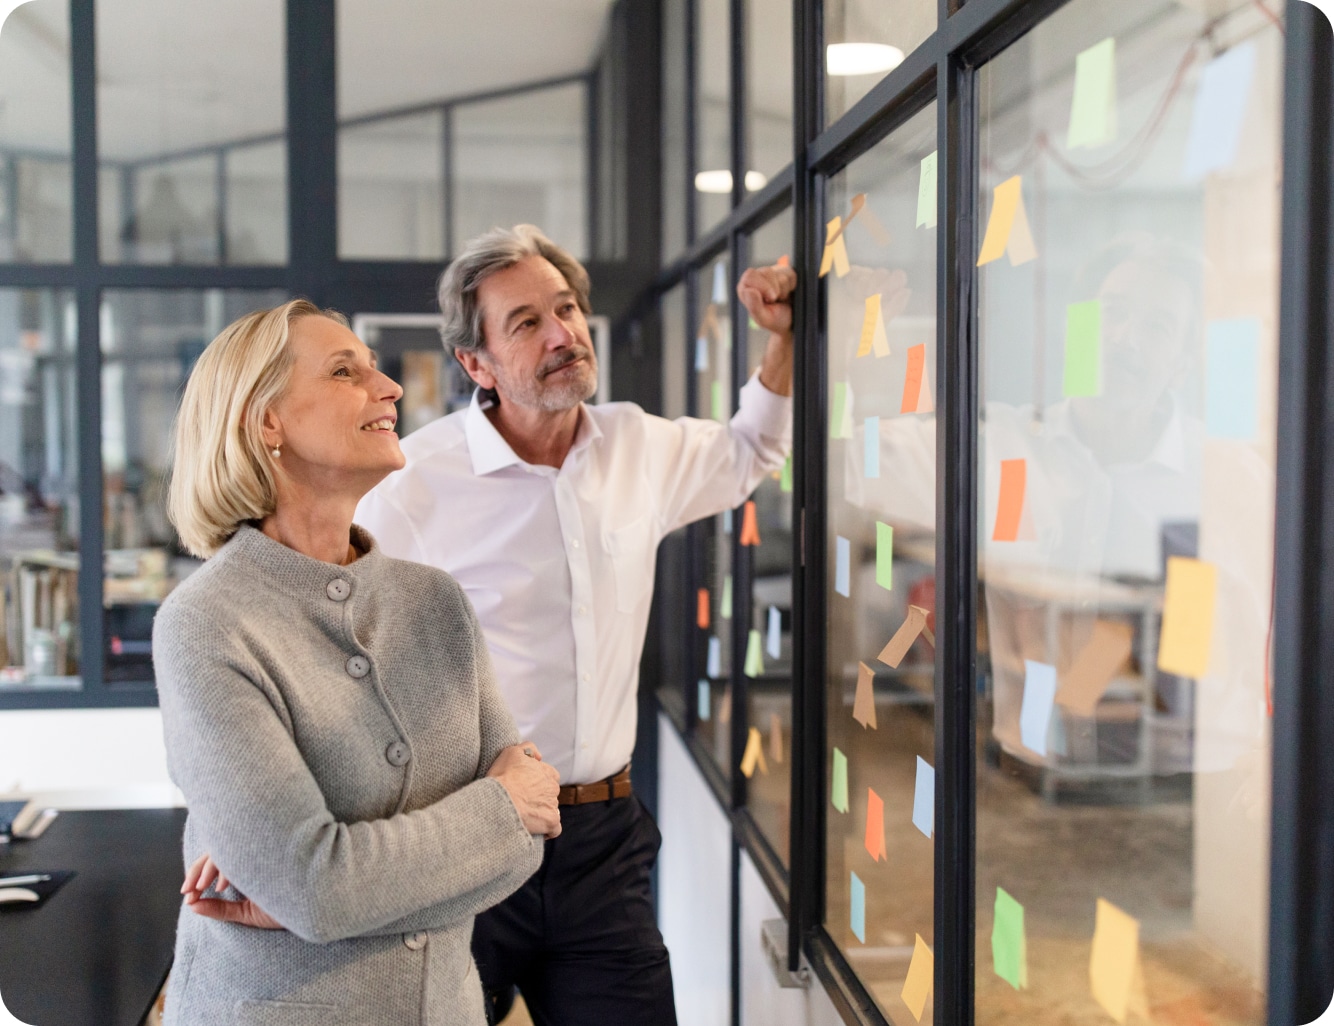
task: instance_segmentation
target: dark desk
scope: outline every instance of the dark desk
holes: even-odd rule
[[[12,1015],[32,1026],[140,1026],[171,968],[182,877],[181,838],[185,817],[184,809],[63,812],[40,839],[0,847],[0,876],[36,869],[73,870],[78,874],[39,909],[0,911],[0,994]]]

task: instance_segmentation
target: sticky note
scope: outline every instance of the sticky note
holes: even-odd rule
[[[1023,906],[1002,888],[997,887],[991,942],[994,972],[1017,990],[1027,987],[1026,943]]]
[[[723,589],[720,604],[719,616],[725,620],[730,620],[732,616],[733,606],[733,577],[729,574],[724,576]]]
[[[926,1002],[932,991],[934,980],[934,954],[919,933],[915,937],[914,949],[901,995],[903,1001],[917,1022],[921,1021]]]
[[[834,386],[833,399],[830,420],[830,439],[847,439],[852,437],[852,411],[853,399],[851,387],[845,382],[835,382]]]
[[[1253,318],[1210,321],[1206,329],[1206,386],[1205,391],[1206,433],[1213,438],[1253,441],[1258,434],[1258,415],[1260,322]]]
[[[887,590],[892,590],[893,576],[893,530],[891,526],[877,521],[876,528],[876,583]]]
[[[868,203],[863,210],[860,222],[871,236],[877,245],[882,247],[890,244],[891,238],[889,233]]]
[[[935,777],[934,768],[918,755],[916,762],[916,773],[912,822],[928,839],[932,836],[934,828],[934,805]]]
[[[748,641],[744,669],[745,675],[754,678],[764,675],[764,665],[762,659],[762,639],[760,630],[753,629],[748,632]]]
[[[1097,619],[1088,638],[1065,673],[1055,701],[1075,715],[1091,717],[1107,688],[1116,675],[1127,663],[1131,655],[1134,628],[1129,623]]]
[[[768,612],[766,647],[767,654],[773,659],[778,660],[781,656],[781,611],[775,606],[770,606]]]
[[[865,299],[864,317],[856,357],[860,358],[874,351],[877,358],[887,357],[891,353],[884,324],[881,293],[875,293]]]
[[[709,683],[706,679],[700,679],[697,683],[697,716],[700,721],[709,721],[711,714],[711,689]]]
[[[784,746],[781,720],[777,712],[771,712],[769,737],[770,757],[776,764],[781,764],[784,760]]]
[[[727,419],[725,409],[723,385],[721,381],[712,381],[711,386],[711,418],[721,422]]]
[[[831,799],[832,805],[837,811],[845,813],[849,812],[847,760],[845,755],[839,748],[833,747]]]
[[[759,729],[753,726],[749,728],[746,745],[740,765],[741,772],[747,778],[751,778],[757,766],[764,775],[768,772],[767,763],[764,755],[762,740]]]
[[[869,854],[877,861],[886,857],[884,826],[884,806],[883,801],[874,789],[868,788],[867,809],[867,821],[865,835],[865,846]]]
[[[1078,54],[1076,61],[1074,91],[1067,140],[1068,149],[1101,147],[1115,141],[1117,133],[1117,104],[1115,70],[1115,38],[1109,37]]]
[[[864,663],[858,662],[858,674],[852,716],[865,728],[877,728],[874,694],[874,671]]]
[[[1130,1006],[1134,979],[1139,960],[1139,922],[1116,906],[1102,898],[1097,898],[1095,930],[1090,961],[1090,981],[1093,996],[1117,1023],[1125,1023]]]
[[[916,215],[916,227],[925,227],[934,229],[937,225],[937,167],[938,151],[933,151],[921,160]]]
[[[1159,669],[1184,677],[1199,678],[1207,673],[1214,624],[1217,572],[1213,565],[1199,560],[1183,557],[1168,557],[1164,601],[1157,664]]]
[[[992,208],[977,265],[982,266],[995,260],[1007,252],[1011,264],[1016,266],[1034,259],[1037,255],[1030,231],[1023,201],[1021,176],[1014,176],[994,187]]]
[[[841,278],[849,273],[850,267],[845,242],[842,236],[842,219],[838,215],[826,224],[826,242],[819,271],[819,277],[825,277],[832,265],[837,276]]]
[[[697,627],[707,630],[710,625],[710,599],[708,590],[705,588],[700,588],[697,594]]]
[[[909,605],[907,615],[903,623],[878,656],[878,660],[893,668],[897,668],[917,637],[921,634],[926,625],[929,611],[922,607]]]
[[[907,366],[900,412],[905,414],[918,412],[925,368],[925,344],[916,344],[907,350]]]
[[[716,636],[711,636],[708,641],[706,673],[708,677],[716,679],[721,677],[721,640]]]
[[[835,572],[835,592],[846,597],[850,597],[850,540],[836,535],[835,558],[836,567]]]
[[[1047,755],[1047,740],[1057,688],[1057,676],[1055,667],[1041,662],[1025,660],[1025,680],[1020,717],[1021,739],[1023,745],[1040,755]]]
[[[1184,179],[1194,181],[1209,173],[1229,168],[1236,160],[1256,61],[1255,42],[1246,42],[1232,48],[1209,62],[1202,71],[1196,92],[1182,173]]]
[[[780,481],[780,490],[784,493],[791,493],[793,490],[793,464],[792,455],[788,454],[786,458],[782,469]]]
[[[860,942],[865,943],[865,888],[863,883],[856,873],[852,871],[850,885],[850,929]]]
[[[717,718],[719,723],[726,724],[730,722],[731,712],[731,693],[730,686],[725,686],[723,692],[719,705]]]
[[[727,293],[726,270],[723,262],[719,261],[713,267],[713,280],[711,301],[716,304],[725,304],[727,300]]]
[[[754,501],[748,501],[744,504],[742,526],[739,541],[742,546],[759,546],[761,542],[758,526],[756,505]]]
[[[722,526],[724,535],[731,535],[733,527],[733,509],[725,509],[722,514]]]
[[[1026,490],[1026,461],[1022,459],[1000,460],[1000,480],[998,502],[992,540],[1000,542],[1017,541]]]
[[[1067,305],[1063,394],[1067,397],[1087,397],[1100,395],[1102,366],[1101,345],[1101,302],[1096,300]]]
[[[880,478],[880,417],[867,417],[864,422],[864,476],[869,479]]]
[[[707,338],[702,335],[696,338],[695,361],[695,367],[696,371],[701,372],[707,371],[709,366],[709,343]]]

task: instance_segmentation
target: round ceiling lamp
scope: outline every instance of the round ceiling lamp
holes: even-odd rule
[[[697,191],[709,194],[730,194],[732,190],[732,176],[730,171],[726,169],[699,171],[695,177],[695,187]],[[756,191],[764,187],[768,180],[764,174],[755,170],[746,171],[745,180],[746,191]]]
[[[826,61],[828,75],[841,77],[885,73],[893,69],[903,62],[905,56],[902,50],[892,45],[876,43],[834,43],[827,47]]]

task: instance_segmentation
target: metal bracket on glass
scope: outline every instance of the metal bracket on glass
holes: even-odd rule
[[[809,989],[811,982],[811,972],[803,955],[799,968],[794,972],[787,968],[788,938],[788,924],[784,918],[765,920],[761,925],[761,940],[764,953],[780,987],[796,989]]]

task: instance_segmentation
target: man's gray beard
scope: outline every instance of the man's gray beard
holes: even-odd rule
[[[567,411],[596,394],[597,378],[590,363],[585,363],[577,376],[569,380],[546,385],[529,379],[522,388],[514,388],[510,382],[501,382],[500,392],[503,400],[506,396],[517,406],[553,413]]]

